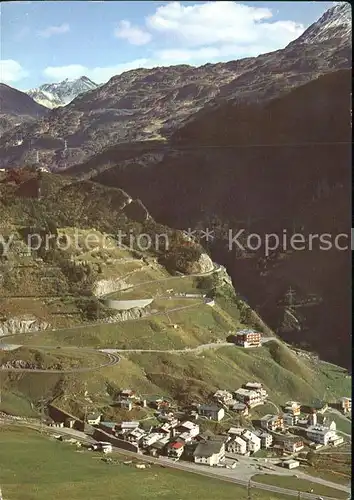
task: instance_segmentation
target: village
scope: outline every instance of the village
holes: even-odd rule
[[[148,428],[136,419],[118,422],[108,421],[99,413],[86,414],[85,426],[94,430],[93,435],[98,442],[90,448],[108,453],[115,447],[154,457],[167,457],[174,461],[183,460],[209,466],[232,468],[237,466],[239,456],[270,458],[269,463],[285,468],[292,469],[304,464],[309,451],[336,447],[344,444],[344,439],[337,431],[336,422],[324,414],[329,408],[329,403],[318,403],[308,406],[296,401],[287,401],[279,412],[252,419],[252,412],[255,408],[269,403],[268,393],[260,382],[247,382],[233,392],[221,389],[211,395],[210,402],[180,408],[167,398],[161,397],[144,398],[131,389],[124,389],[120,392],[116,405],[128,412],[138,408],[146,408],[154,411],[154,418],[158,423]],[[205,422],[222,423],[228,420],[230,414],[234,415],[234,420],[242,421],[243,425],[231,425],[218,435],[203,429]],[[346,415],[351,414],[351,398],[342,398],[330,406]],[[46,421],[49,426],[74,428],[76,423],[74,418],[68,418],[63,421]],[[257,467],[266,469],[270,467]]]
[[[83,430],[95,438],[97,443],[90,448],[110,453],[114,447],[128,451],[155,457],[167,457],[174,461],[187,461],[210,466],[223,467],[236,467],[239,456],[254,458],[261,457],[281,467],[292,469],[304,464],[309,451],[316,451],[327,447],[334,448],[344,444],[344,439],[337,427],[336,421],[329,416],[336,412],[351,418],[351,398],[341,397],[335,402],[316,401],[310,404],[303,404],[297,401],[286,401],[280,408],[271,401],[263,383],[251,381],[232,391],[220,389],[210,395],[207,402],[180,406],[164,396],[151,397],[139,395],[132,389],[121,389],[113,406],[123,411],[125,415],[140,409],[150,410],[154,425],[146,425],[150,419],[143,421],[137,419],[125,420],[118,422],[107,419],[100,413],[86,413],[82,422],[60,410],[52,412],[46,422],[51,427],[68,427]],[[265,341],[260,332],[250,329],[244,329],[235,333],[231,340],[235,345],[245,348],[257,348]],[[274,408],[274,412],[260,416],[259,408],[265,405]],[[218,426],[218,430],[211,433],[208,423]]]

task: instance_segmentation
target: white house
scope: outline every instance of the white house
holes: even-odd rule
[[[142,446],[145,447],[151,446],[154,443],[159,440],[163,438],[165,436],[161,433],[159,433],[155,432],[155,433],[148,434],[142,437]]]
[[[308,439],[316,443],[322,444],[326,446],[331,442],[335,441],[338,437],[335,430],[331,430],[330,428],[319,425],[315,426],[311,426],[307,428],[307,435]]]
[[[99,424],[101,419],[101,415],[99,414],[89,414],[87,417],[87,423],[90,425],[97,425]]]
[[[224,442],[220,441],[215,441],[210,440],[203,442],[199,443],[196,449],[193,454],[194,460],[195,463],[212,466],[220,463],[224,459],[225,455],[225,446]]]
[[[217,390],[213,396],[213,398],[217,401],[219,401],[226,405],[228,405],[232,404],[233,398],[231,393],[225,390]]]
[[[184,421],[178,428],[179,431],[180,429],[182,433],[186,433],[192,438],[196,437],[199,433],[200,432],[199,425],[193,422],[189,421]]]
[[[130,431],[139,427],[139,421],[125,421],[120,424],[120,427],[123,432],[125,432]]]
[[[268,393],[267,392],[264,388],[262,383],[256,382],[247,382],[247,383],[243,385],[243,388],[250,390],[253,390],[259,394],[262,399],[266,399],[268,397]]]
[[[257,435],[252,432],[248,430],[246,430],[242,433],[241,438],[245,441],[247,445],[247,449],[250,453],[254,453],[260,450],[261,446],[261,440]]]
[[[146,434],[144,430],[140,428],[136,428],[131,431],[127,433],[124,437],[125,440],[132,443],[139,444],[142,439],[145,435]]]
[[[339,399],[339,402],[341,409],[344,413],[351,412],[351,398],[345,397],[343,397]]]
[[[112,444],[109,442],[97,442],[99,449],[103,451],[105,453],[111,453],[112,451]]]
[[[263,429],[271,431],[282,430],[284,426],[284,422],[283,417],[279,415],[275,415],[267,414],[260,419],[260,425]]]
[[[272,445],[274,440],[272,434],[268,433],[264,431],[259,430],[256,434],[260,438],[261,442],[261,448],[267,449],[271,447]]]
[[[176,441],[169,444],[167,450],[167,454],[169,457],[176,458],[180,458],[183,453],[184,449],[184,443],[180,441]]]
[[[234,453],[244,455],[247,453],[247,444],[245,440],[238,436],[235,437],[231,439],[226,445],[226,451],[230,453]]]
[[[241,402],[246,404],[250,407],[253,407],[263,403],[263,400],[259,393],[253,390],[245,389],[246,388],[241,388],[234,392],[234,396],[236,400],[241,401]]]
[[[301,409],[301,405],[299,402],[295,401],[287,401],[285,405],[284,412],[287,413],[291,414],[295,416],[299,416],[300,414]]]

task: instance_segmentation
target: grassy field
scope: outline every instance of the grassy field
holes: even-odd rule
[[[41,349],[31,348],[26,346],[9,351],[0,351],[0,364],[11,363],[18,361],[22,361],[29,363],[37,369],[60,370],[79,368],[91,368],[98,367],[103,364],[108,362],[107,358],[103,353],[97,352],[86,352],[75,349],[53,349]]]
[[[75,500],[87,499],[94,500],[108,499],[121,500],[149,500],[153,498],[164,500],[188,500],[193,497],[208,500],[247,500],[247,489],[229,483],[179,471],[172,471],[155,465],[142,471],[132,466],[124,465],[124,455],[111,455],[118,463],[110,464],[104,463],[96,453],[76,451],[71,445],[55,441],[34,431],[30,431],[22,428],[0,428],[0,438],[1,442],[0,453],[0,482],[5,500],[58,500],[64,498]],[[252,489],[252,500],[282,500],[284,496]]]
[[[347,484],[351,481],[352,467],[352,461],[351,454],[345,453],[341,453],[341,449],[339,449],[333,453],[315,453],[313,460],[313,465],[306,468],[306,472],[318,477],[319,477],[343,484]]]
[[[225,340],[231,328],[235,324],[231,317],[220,314],[218,309],[202,304],[198,301],[192,301],[195,307],[180,311],[170,312],[166,315],[159,315],[144,319],[113,324],[101,324],[77,329],[73,328],[57,331],[47,331],[31,336],[27,334],[16,336],[16,343],[25,343],[29,345],[52,345],[90,347],[159,349],[180,349],[184,347],[192,347],[219,339]],[[180,301],[180,307],[190,305],[189,301]],[[178,325],[177,329],[173,328],[174,323]]]
[[[131,387],[146,395],[161,394],[172,397],[183,403],[208,400],[213,392],[220,388],[235,390],[249,380],[262,380],[273,402],[279,405],[290,399],[299,400],[305,404],[309,403],[325,392],[331,400],[336,396],[338,378],[320,377],[316,367],[299,360],[284,344],[277,348],[269,343],[258,349],[246,350],[233,346],[208,349],[199,352],[169,353],[122,353],[118,365],[101,369],[88,374],[65,375],[57,377],[37,374],[16,375],[16,378],[6,378],[3,383],[4,389],[15,394],[22,394],[25,399],[31,399],[49,391],[55,391],[59,383],[68,396],[62,402],[69,410],[86,383],[92,400],[97,402],[106,391],[107,384],[116,388]],[[191,336],[191,329],[179,331],[155,319],[148,320],[149,330],[139,329],[139,325],[147,322],[132,322],[121,325],[111,325],[112,330],[90,333],[84,329],[61,336],[62,332],[56,332],[54,339],[47,338],[48,342],[55,345],[57,337],[63,343],[78,345],[80,338],[84,345],[88,345],[88,338],[96,347],[108,333],[105,343],[106,347],[112,334],[116,334],[119,341],[111,345],[118,347],[139,347],[163,349],[182,349],[187,346],[197,346],[204,342],[213,342],[215,332],[211,332],[206,328],[203,337]],[[266,408],[259,407],[252,417],[263,414],[262,410],[275,411],[268,404]],[[344,379],[350,394],[350,379]],[[134,326],[130,331],[131,338],[128,337],[127,325]],[[118,336],[123,327],[124,338]],[[206,305],[206,311],[213,312]],[[200,333],[200,324],[196,331]]]
[[[310,492],[310,490],[313,490],[313,494],[322,495],[335,498],[336,499],[348,499],[348,494],[346,492],[325,486],[318,483],[308,481],[303,479],[297,478],[290,476],[271,475],[265,474],[259,474],[252,477],[252,480],[258,482],[271,485],[275,485],[279,487],[296,490],[302,492]],[[296,471],[293,473],[296,474]]]

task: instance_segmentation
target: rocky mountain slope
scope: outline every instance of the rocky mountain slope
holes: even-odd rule
[[[37,103],[25,93],[15,89],[7,85],[0,83],[0,136],[6,131],[14,127],[23,123],[31,123],[43,116],[47,113],[47,109]]]
[[[28,168],[0,173],[1,244],[0,255],[1,323],[28,310],[40,320],[41,333],[26,328],[10,339],[0,339],[0,365],[7,368],[58,369],[96,367],[103,362],[93,350],[101,348],[124,349],[117,364],[87,373],[2,373],[1,410],[14,414],[32,414],[40,400],[54,403],[81,417],[86,402],[92,411],[99,411],[112,419],[118,418],[120,410],[115,405],[117,391],[129,386],[145,395],[163,394],[183,404],[208,401],[215,389],[237,387],[249,380],[260,380],[264,385],[274,403],[280,404],[289,399],[300,399],[304,404],[312,402],[320,394],[330,401],[336,400],[339,394],[349,394],[351,381],[344,370],[323,363],[315,357],[291,349],[282,342],[273,340],[254,350],[248,350],[225,344],[230,332],[242,327],[263,325],[235,292],[223,270],[217,267],[213,275],[201,276],[171,275],[164,266],[175,263],[181,272],[194,271],[189,266],[198,260],[198,246],[180,233],[157,224],[141,205],[134,204],[133,198],[120,189],[52,174],[40,173]],[[92,295],[92,284],[115,278],[130,285],[130,289],[117,292],[120,297],[133,293],[134,284],[141,295],[153,295],[158,315],[117,318],[111,324],[109,314]],[[119,248],[107,239],[107,233],[117,234],[118,229],[129,234],[167,234],[171,248],[140,252],[132,248]],[[190,291],[210,293],[214,299],[213,306],[200,300],[189,310],[176,308],[179,291]],[[44,242],[53,241],[53,245],[46,244],[26,251],[27,234],[39,234]],[[134,418],[143,419],[149,410],[142,409]],[[12,236],[10,248],[4,253],[4,247]],[[66,330],[51,330],[49,325]],[[227,419],[227,425],[233,425],[233,420]],[[146,352],[132,351],[145,348]]]
[[[236,234],[239,229],[245,229],[246,234],[257,233],[264,239],[266,233],[299,232],[306,234],[329,234],[350,233],[350,182],[351,134],[349,100],[351,89],[351,73],[344,70],[325,75],[265,104],[226,104],[215,109],[203,110],[172,136],[170,144],[164,146],[136,144],[135,149],[119,146],[109,149],[85,163],[72,168],[68,172],[111,186],[119,186],[142,200],[149,208],[154,218],[173,227],[213,229],[215,238],[209,244],[216,260],[226,265],[238,289],[284,337],[293,342],[307,344],[327,358],[348,366],[351,358],[347,348],[350,340],[349,252],[332,249],[328,251],[320,250],[316,244],[306,251],[283,251],[264,261],[264,249],[238,254],[228,249],[228,230]],[[311,306],[297,307],[295,316],[300,323],[286,332],[283,328],[284,308],[279,306],[290,286],[297,292],[296,302],[304,303],[311,295],[319,298]]]
[[[64,81],[58,83],[44,84],[37,88],[27,91],[27,94],[40,104],[51,109],[69,104],[73,100],[78,96],[94,89],[98,87],[98,85],[85,76],[79,78],[74,80],[65,79]]]
[[[41,151],[42,161],[53,170],[64,168],[81,162],[109,146],[119,143],[143,140],[166,140],[194,114],[206,106],[217,106],[226,100],[261,101],[270,99],[333,70],[351,67],[351,41],[347,23],[352,23],[349,3],[344,6],[334,6],[319,21],[309,28],[306,40],[301,37],[283,49],[256,57],[226,63],[208,64],[197,68],[185,65],[162,68],[132,70],[114,77],[106,84],[76,99],[66,107],[55,110],[45,118],[30,126],[22,127],[21,132],[25,138],[24,147],[16,148],[14,132],[6,133],[0,143],[0,151],[6,167],[14,167],[20,163],[32,161],[29,144]],[[319,30],[327,35],[319,37],[310,34]],[[334,31],[329,24],[329,17],[332,23],[338,22]],[[63,160],[64,139],[68,147]]]

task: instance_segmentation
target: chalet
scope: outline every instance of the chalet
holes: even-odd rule
[[[283,430],[284,428],[284,421],[282,416],[278,415],[273,415],[270,414],[266,415],[260,419],[260,425],[263,429],[271,431]]]
[[[232,403],[233,399],[232,394],[229,392],[225,390],[217,390],[213,396],[213,399],[225,405],[229,405]]]
[[[238,414],[243,416],[247,416],[249,414],[249,410],[247,405],[245,403],[237,402],[236,402],[229,408],[233,411]]]
[[[232,438],[226,444],[226,451],[230,453],[234,453],[244,455],[247,453],[247,445],[246,441],[239,436],[236,436]]]
[[[141,442],[143,447],[145,448],[150,446],[157,441],[165,437],[162,433],[156,432],[152,432],[154,433],[146,434],[144,435]]]
[[[49,417],[45,420],[45,424],[50,427],[61,428],[65,427],[64,426],[64,422],[56,421]]]
[[[168,439],[164,438],[152,444],[149,449],[149,454],[152,456],[160,456],[165,454],[165,451],[168,444]]]
[[[260,430],[255,431],[255,434],[260,438],[261,442],[261,448],[266,449],[270,448],[272,445],[274,440],[272,434],[266,432],[259,429]]]
[[[301,405],[299,402],[293,401],[289,401],[285,403],[284,412],[290,414],[291,414],[295,416],[299,416],[300,415]]]
[[[120,423],[120,428],[121,432],[126,433],[124,432],[129,432],[139,427],[139,425],[140,425],[138,421],[125,421]]]
[[[199,433],[200,432],[199,425],[189,421],[185,421],[179,426],[176,429],[177,432],[186,433],[192,438],[196,437]]]
[[[142,429],[140,428],[136,428],[132,430],[123,435],[123,439],[128,442],[138,445],[142,442],[142,439],[146,436],[146,432]],[[153,442],[150,444],[153,444],[154,440]]]
[[[225,442],[209,440],[204,442],[199,443],[193,454],[194,460],[195,463],[212,466],[217,465],[225,458]]]
[[[219,421],[224,417],[225,413],[224,409],[219,407],[216,405],[211,405],[201,404],[203,405],[199,405],[198,410],[200,416],[203,416],[209,419]]]
[[[275,443],[281,446],[282,449],[289,452],[294,453],[301,451],[304,447],[304,443],[301,439],[296,436],[292,435],[287,435],[289,436],[275,436]]]
[[[344,412],[342,413],[347,413],[351,412],[351,398],[345,397],[343,397],[339,399],[339,401],[340,409]]]
[[[265,400],[268,396],[268,394],[266,390],[264,389],[263,384],[262,384],[258,382],[248,382],[242,386],[245,389],[251,390],[257,392],[262,399]]]
[[[235,399],[245,404],[250,408],[251,408],[263,403],[263,400],[259,393],[253,390],[245,389],[246,388],[241,388],[234,392],[234,395]]]
[[[87,419],[86,420],[89,425],[98,425],[100,422],[101,418],[101,414],[96,414],[92,413],[87,415]]]
[[[179,459],[183,453],[185,444],[183,441],[174,441],[167,446],[167,455],[172,458],[176,458]]]
[[[262,336],[262,334],[253,330],[249,329],[239,330],[233,337],[235,345],[241,346],[245,348],[253,347],[257,347],[261,346]]]
[[[255,453],[260,450],[261,446],[261,441],[259,437],[254,433],[248,430],[244,430],[244,431],[241,436],[242,439],[246,442],[247,446],[247,451],[251,453]]]

